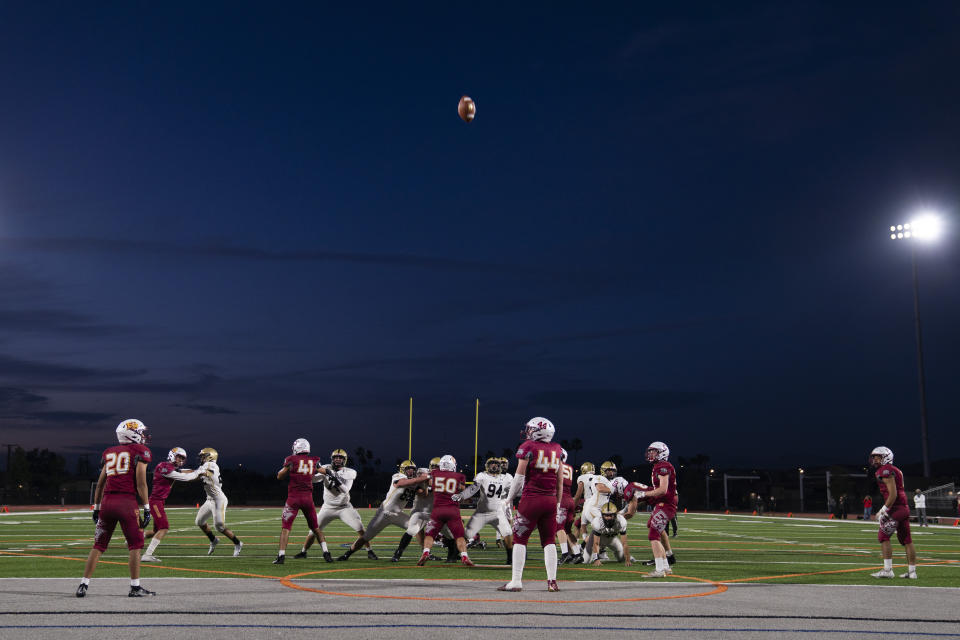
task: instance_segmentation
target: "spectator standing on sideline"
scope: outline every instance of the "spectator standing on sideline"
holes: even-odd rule
[[[863,506],[864,510],[863,515],[863,520],[867,521],[871,519],[872,513],[872,506],[873,502],[871,496],[868,495],[863,498]]]
[[[838,515],[840,519],[847,519],[847,505],[846,496],[842,495],[839,500],[838,507]]]
[[[918,488],[915,490],[914,501],[915,508],[917,512],[918,524],[920,526],[927,526],[926,517],[925,494]]]

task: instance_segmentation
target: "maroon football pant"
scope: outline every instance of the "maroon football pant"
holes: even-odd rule
[[[431,513],[431,518],[425,529],[426,534],[436,539],[445,524],[455,539],[465,537],[465,532],[461,516],[459,507],[434,507]]]
[[[306,494],[302,495],[288,495],[282,514],[282,529],[291,530],[298,511],[302,511],[307,521],[309,529],[312,531],[318,528],[318,520],[312,494]]]
[[[557,525],[557,510],[558,504],[555,496],[533,495],[527,495],[522,497],[517,509],[517,514],[514,520],[513,529],[514,544],[526,545],[534,528],[538,530],[541,541],[541,545],[545,547],[554,544]]]
[[[128,550],[142,549],[144,545],[144,537],[143,532],[139,527],[139,507],[135,497],[122,494],[106,494],[101,505],[101,509],[95,532],[94,548],[102,552],[106,551],[117,524],[119,523],[127,543]]]

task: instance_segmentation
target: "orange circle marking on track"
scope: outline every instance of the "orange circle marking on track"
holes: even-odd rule
[[[322,574],[363,571],[375,569],[382,570],[387,568],[382,567],[356,568],[334,569],[314,571],[288,575],[280,579],[280,583],[287,587],[298,590],[337,596],[363,598],[432,601],[471,602],[496,602],[562,604],[648,601],[700,597],[718,594],[727,591],[727,586],[711,580],[685,576],[674,576],[676,577],[708,584],[714,587],[711,591],[663,596],[627,598],[568,600],[519,599],[513,598],[467,598],[383,595],[339,592],[313,588],[295,584],[293,580],[307,576]],[[469,581],[474,579],[468,578],[448,578],[452,581],[459,580]],[[400,569],[406,567],[390,567]]]

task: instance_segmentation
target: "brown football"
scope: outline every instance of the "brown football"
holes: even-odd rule
[[[458,113],[460,118],[464,121],[469,123],[473,120],[476,114],[476,106],[473,100],[468,96],[462,96],[458,105]]]

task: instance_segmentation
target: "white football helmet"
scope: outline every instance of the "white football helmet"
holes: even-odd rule
[[[455,472],[457,468],[457,463],[454,457],[450,455],[445,455],[440,458],[439,465],[439,469],[443,471],[451,471]]]
[[[123,444],[128,443],[135,443],[142,444],[148,441],[147,429],[146,425],[137,419],[128,419],[123,421],[117,426],[116,431],[119,443]]]
[[[666,461],[669,456],[669,448],[664,442],[656,441],[650,444],[647,449],[647,460],[651,462],[655,460],[662,461]],[[656,454],[651,458],[650,454],[651,450],[655,450]]]
[[[561,448],[561,454],[562,462],[566,463],[568,457],[568,453],[565,448]]]
[[[178,461],[175,459],[179,456],[183,456],[184,462],[187,458],[187,452],[183,448],[179,447],[175,447],[168,451],[167,461],[174,463]]]
[[[534,417],[527,422],[522,433],[526,439],[545,442],[550,442],[555,434],[555,428],[552,422],[545,418],[541,417]]]
[[[310,454],[310,445],[309,441],[304,438],[298,438],[293,442],[292,446],[292,450],[293,454]]]
[[[621,477],[615,477],[611,483],[613,488],[614,494],[619,496],[623,496],[625,488],[628,486],[628,482],[625,478]]]
[[[878,446],[871,451],[870,458],[876,455],[882,456],[881,465],[892,464],[894,457],[892,450],[887,447],[883,446]]]

